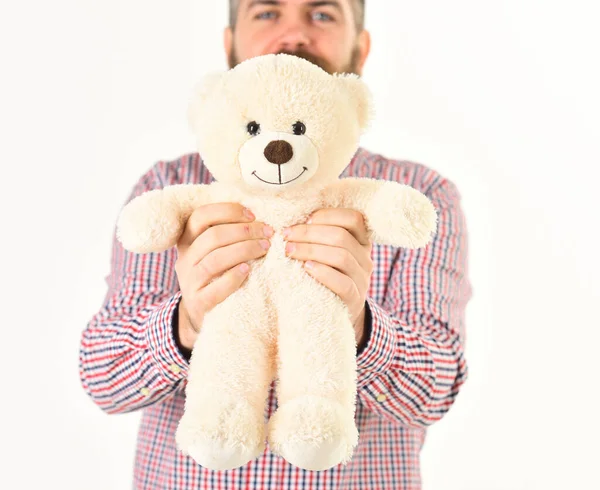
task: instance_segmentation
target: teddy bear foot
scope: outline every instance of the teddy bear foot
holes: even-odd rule
[[[355,425],[352,411],[344,410],[343,406],[337,402],[322,397],[312,396],[303,396],[287,402],[280,406],[269,422],[268,437],[270,449],[274,453],[284,458],[289,463],[306,470],[319,471],[325,470],[341,463],[347,463],[350,459],[358,440],[358,432]]]
[[[264,414],[259,416],[257,411],[244,401],[239,401],[223,410],[210,410],[210,413],[191,413],[185,412],[181,419],[176,432],[176,440],[178,448],[185,454],[190,456],[201,466],[214,470],[227,470],[240,467],[257,458],[263,453],[266,446],[265,441],[265,433]]]

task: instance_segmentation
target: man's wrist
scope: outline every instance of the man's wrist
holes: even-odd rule
[[[372,315],[367,301],[365,301],[365,305],[356,325],[360,328],[360,336],[357,342],[357,355],[359,355],[364,349],[368,343],[371,334],[372,326]]]
[[[173,336],[176,345],[182,357],[188,362],[190,362],[192,350],[184,346],[185,340],[181,338],[180,325],[180,307],[182,299],[180,298],[174,310],[172,318],[172,326]]]

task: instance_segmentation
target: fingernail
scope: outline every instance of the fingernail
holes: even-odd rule
[[[283,237],[286,238],[291,234],[291,230],[288,226],[288,228],[285,228],[282,233]]]
[[[245,263],[242,263],[238,268],[238,269],[242,274],[246,274],[247,273],[249,269],[249,265]]]
[[[270,246],[270,242],[267,240],[260,240],[260,245],[264,250],[268,250]]]
[[[249,219],[254,220],[255,218],[255,216],[249,209],[245,208],[243,212],[245,216]]]
[[[304,262],[306,263],[304,264],[307,269],[313,269],[314,267],[314,263],[311,261],[306,261],[308,262]]]
[[[264,232],[265,236],[270,237],[268,238],[272,237],[274,232],[272,227],[268,225],[265,225],[264,228]]]
[[[296,249],[296,245],[293,243],[287,243],[286,246],[286,253],[291,253]]]
[[[306,222],[307,224],[311,224],[312,222],[312,216],[309,216],[308,220]]]

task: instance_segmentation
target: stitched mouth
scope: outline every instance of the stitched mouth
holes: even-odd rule
[[[285,182],[270,182],[263,179],[259,177],[256,173],[256,171],[253,171],[252,174],[253,175],[258,179],[268,184],[277,185],[283,185],[294,181],[297,179],[307,171],[308,171],[308,167],[303,167],[303,170],[299,175],[292,179]]]

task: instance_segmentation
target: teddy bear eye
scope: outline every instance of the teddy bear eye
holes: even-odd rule
[[[295,135],[301,135],[305,134],[306,130],[306,128],[305,124],[299,121],[298,121],[294,124],[293,125],[293,131]]]
[[[255,121],[253,121],[247,124],[247,130],[249,134],[253,136],[257,135],[260,131],[260,125]]]

